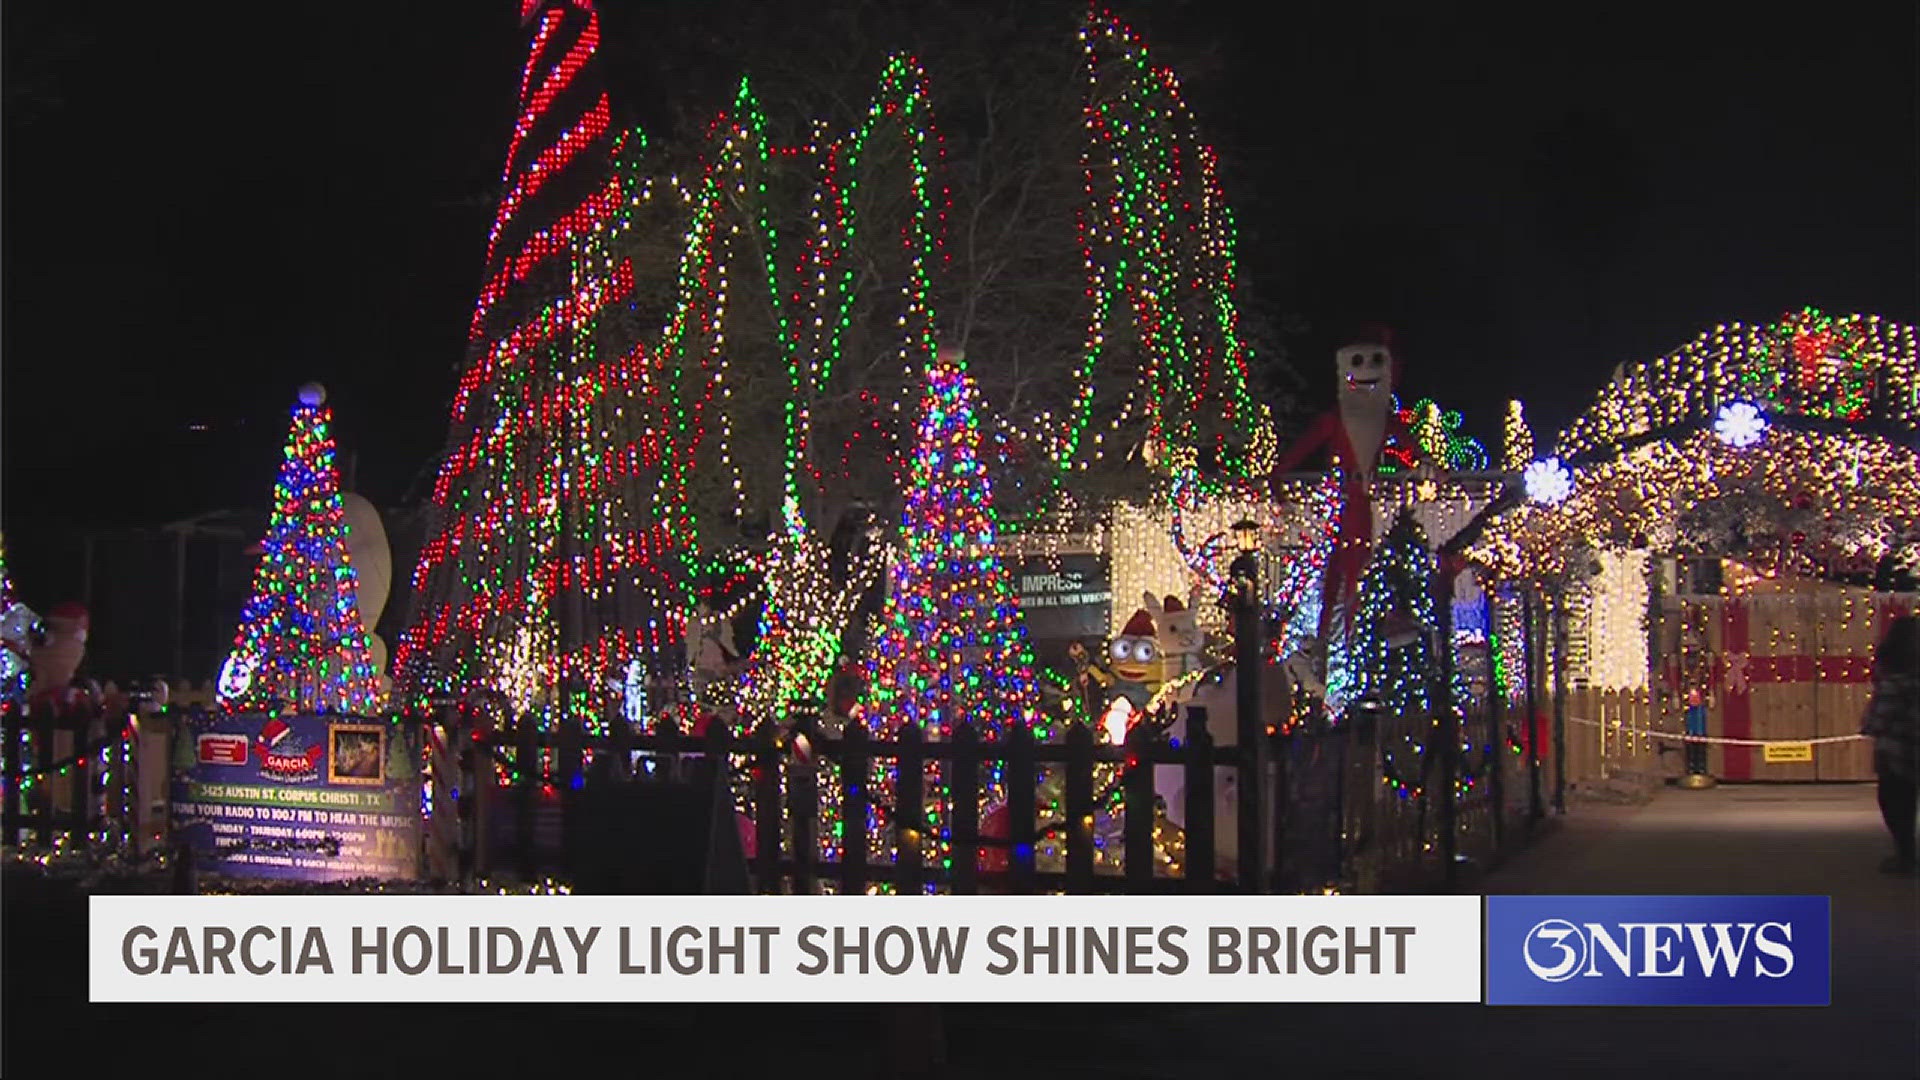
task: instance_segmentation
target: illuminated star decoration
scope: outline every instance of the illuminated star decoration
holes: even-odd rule
[[[1757,445],[1765,435],[1768,425],[1766,418],[1752,402],[1736,401],[1721,406],[1714,421],[1714,432],[1722,442],[1736,449],[1746,449]]]

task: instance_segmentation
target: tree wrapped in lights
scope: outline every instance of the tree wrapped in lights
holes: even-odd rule
[[[635,296],[635,255],[622,241],[647,193],[634,175],[645,138],[615,128],[601,77],[601,24],[591,0],[533,0],[523,14],[531,36],[480,291],[469,328],[468,360],[453,395],[446,452],[433,487],[430,526],[413,576],[415,610],[394,654],[395,673],[411,699],[434,693],[499,695],[516,710],[571,711],[595,728],[624,709],[644,715],[681,698],[687,675],[684,642],[695,574],[687,559],[697,531],[685,499],[689,459],[703,450],[680,439],[678,390],[628,318]]]
[[[39,617],[19,601],[15,595],[5,556],[4,540],[0,538],[0,707],[14,707],[25,701],[31,677],[30,653],[40,629]]]
[[[1031,725],[1037,718],[1040,700],[1033,655],[1015,599],[1010,574],[998,557],[991,487],[979,455],[980,431],[974,415],[973,391],[960,353],[943,350],[929,367],[902,520],[902,551],[889,574],[889,592],[867,663],[869,725],[886,732],[911,723],[935,738],[947,736],[956,720],[970,720],[989,740],[1014,723]]]
[[[766,718],[784,720],[793,701],[820,699],[843,651],[844,635],[861,601],[884,567],[885,548],[870,543],[853,552],[846,567],[835,567],[831,552],[803,527],[796,529],[764,555],[759,564],[768,590],[756,648],[739,682],[738,703],[742,719],[751,722]]]
[[[1502,469],[1507,472],[1518,473],[1525,469],[1534,459],[1534,445],[1531,430],[1525,418],[1523,404],[1517,400],[1509,400],[1504,421],[1502,448]]]
[[[357,604],[357,578],[348,553],[345,519],[323,391],[311,385],[302,388],[293,416],[261,558],[218,689],[220,703],[230,709],[268,709],[281,706],[307,712],[332,711],[365,714],[378,706],[380,697],[368,639]]]
[[[1403,716],[1432,712],[1439,624],[1435,583],[1439,568],[1423,532],[1411,514],[1403,513],[1383,538],[1360,584],[1359,617],[1343,651],[1339,689],[1329,686],[1329,697],[1344,704],[1368,698]],[[1456,699],[1465,700],[1465,683],[1456,681]]]

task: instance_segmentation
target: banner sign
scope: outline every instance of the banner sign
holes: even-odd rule
[[[1830,993],[1830,900],[1824,896],[1488,896],[1485,934],[1488,1005],[1661,1006],[1829,1005]]]
[[[1097,657],[1110,630],[1112,597],[1108,559],[1104,555],[1085,553],[1054,556],[1027,556],[1018,562],[1014,582],[1017,598],[1037,659],[1057,670],[1073,670],[1067,658],[1067,646],[1075,640],[1085,643]]]
[[[230,876],[325,882],[367,877],[395,880],[415,877],[422,836],[419,732],[398,724],[361,718],[240,714],[194,714],[181,719],[175,737],[171,790],[171,824],[176,833],[185,837],[203,871]]]
[[[909,1001],[1476,1002],[1480,996],[1480,899],[1473,896],[491,896],[386,895],[357,896],[351,904],[323,896],[91,896],[88,978],[91,1002],[780,1002],[827,999],[860,1003]]]

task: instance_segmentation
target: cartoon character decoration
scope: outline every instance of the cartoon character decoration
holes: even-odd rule
[[[1399,376],[1399,361],[1393,352],[1391,332],[1383,327],[1369,327],[1336,353],[1337,407],[1319,416],[1276,462],[1274,482],[1324,450],[1341,472],[1342,486],[1336,541],[1324,569],[1318,639],[1330,642],[1335,608],[1341,610],[1343,623],[1350,626],[1360,579],[1371,556],[1374,524],[1369,485],[1379,464],[1382,449],[1390,438],[1419,450],[1392,405],[1392,393]]]
[[[1149,592],[1144,595],[1144,602],[1156,628],[1156,640],[1164,665],[1164,678],[1169,681],[1202,669],[1205,636],[1198,624],[1198,606],[1202,600],[1198,586],[1191,589],[1185,602],[1170,594],[1162,601]]]
[[[1164,665],[1154,622],[1148,610],[1142,607],[1131,616],[1120,634],[1113,639],[1109,651],[1113,680],[1111,693],[1130,702],[1137,709],[1144,709],[1157,688],[1164,680]]]
[[[1109,742],[1122,743],[1134,716],[1143,712],[1164,680],[1164,666],[1152,617],[1146,608],[1136,610],[1118,635],[1112,640],[1109,650],[1112,681],[1106,706],[1100,720],[1100,727]]]

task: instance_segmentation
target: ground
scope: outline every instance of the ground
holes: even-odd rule
[[[1470,888],[1491,893],[1823,893],[1833,898],[1833,1006],[1819,1009],[1492,1009],[1474,1006],[955,1005],[942,1009],[950,1077],[987,1077],[1478,1076],[1692,1075],[1898,1077],[1920,1076],[1920,881],[1882,876],[1876,866],[1887,850],[1869,785],[1723,787],[1705,792],[1664,791],[1646,806],[1575,805],[1554,830]],[[174,1054],[203,1074],[397,1076],[430,1067],[435,1075],[565,1075],[594,1062],[681,1077],[909,1075],[889,1061],[885,1030],[901,1010],[846,1006],[456,1008],[142,1007],[85,1005],[84,909],[70,901],[53,908],[15,890],[6,897],[4,1075],[29,1077],[71,1070],[151,1069]]]

